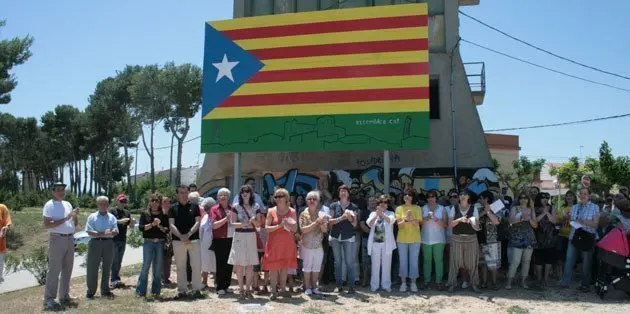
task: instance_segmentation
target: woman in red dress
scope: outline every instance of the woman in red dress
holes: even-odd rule
[[[278,296],[278,283],[281,293],[285,296],[290,297],[285,290],[287,279],[287,273],[288,269],[297,269],[297,249],[294,238],[294,233],[297,228],[296,212],[289,204],[289,194],[287,190],[283,189],[277,189],[274,193],[275,207],[269,209],[266,219],[265,227],[268,232],[268,239],[265,248],[263,263],[263,269],[269,271],[271,288],[272,292],[270,299],[275,300]]]

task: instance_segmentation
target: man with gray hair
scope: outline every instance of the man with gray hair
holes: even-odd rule
[[[87,292],[86,297],[89,299],[93,299],[97,288],[99,267],[102,263],[101,282],[101,296],[109,298],[113,298],[109,285],[109,280],[114,252],[114,246],[113,237],[117,235],[119,230],[117,220],[115,216],[108,212],[109,204],[109,199],[105,196],[100,196],[96,199],[98,211],[90,215],[87,219],[85,230],[90,237],[88,244],[86,267]]]
[[[46,286],[44,290],[44,307],[48,310],[55,310],[60,305],[55,301],[58,292],[61,305],[67,305],[74,302],[76,299],[70,296],[70,283],[74,261],[74,234],[78,224],[77,217],[79,213],[79,208],[73,209],[71,204],[64,200],[66,184],[59,182],[52,185],[52,192],[54,199],[47,201],[43,208],[43,222],[45,229],[49,232],[48,251],[48,270],[46,278]]]

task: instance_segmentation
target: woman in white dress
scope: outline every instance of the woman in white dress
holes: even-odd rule
[[[370,284],[372,292],[376,292],[380,287],[387,292],[391,292],[391,271],[392,253],[396,248],[396,243],[393,231],[393,225],[396,220],[394,212],[387,210],[389,202],[389,196],[383,195],[377,199],[376,211],[371,212],[367,220],[367,224],[370,228],[367,247],[368,253],[371,257],[371,279]]]
[[[253,266],[259,264],[256,234],[256,228],[260,227],[259,221],[257,220],[256,213],[260,211],[260,207],[255,201],[253,190],[250,185],[243,185],[240,190],[239,195],[239,202],[232,207],[235,214],[231,216],[232,227],[234,228],[233,240],[229,257],[228,264],[233,265],[238,280],[240,291],[240,299],[248,298],[253,300],[252,287],[252,283],[254,274],[253,270]],[[245,276],[245,283],[242,281]]]

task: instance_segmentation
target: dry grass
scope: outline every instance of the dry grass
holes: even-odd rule
[[[79,299],[77,307],[65,309],[65,313],[111,313],[115,311],[121,313],[193,313],[202,312],[229,313],[260,313],[264,312],[283,313],[306,313],[310,314],[331,313],[474,313],[512,313],[516,314],[535,313],[612,313],[630,313],[630,305],[625,301],[602,301],[592,293],[588,294],[579,293],[572,289],[559,290],[551,289],[544,291],[515,289],[513,290],[487,291],[477,294],[470,291],[458,291],[452,294],[433,290],[422,291],[421,294],[403,293],[372,293],[360,288],[356,295],[339,295],[331,293],[324,297],[310,298],[302,294],[294,294],[292,298],[270,302],[267,296],[258,296],[252,301],[238,301],[234,295],[219,299],[215,294],[209,293],[204,299],[181,301],[171,300],[176,293],[175,287],[161,290],[165,301],[157,302],[149,301],[135,297],[135,285],[140,265],[123,268],[121,274],[124,283],[130,288],[113,290],[117,297],[113,300],[100,299],[88,300],[84,298],[86,290],[84,277],[74,278],[71,293]],[[36,287],[0,295],[3,313],[36,313],[42,311],[42,303],[43,287]]]

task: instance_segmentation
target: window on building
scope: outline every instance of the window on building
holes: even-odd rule
[[[430,97],[429,101],[430,109],[429,114],[431,119],[440,119],[440,96],[439,77],[435,77],[431,76],[429,81],[430,85],[429,87]]]

